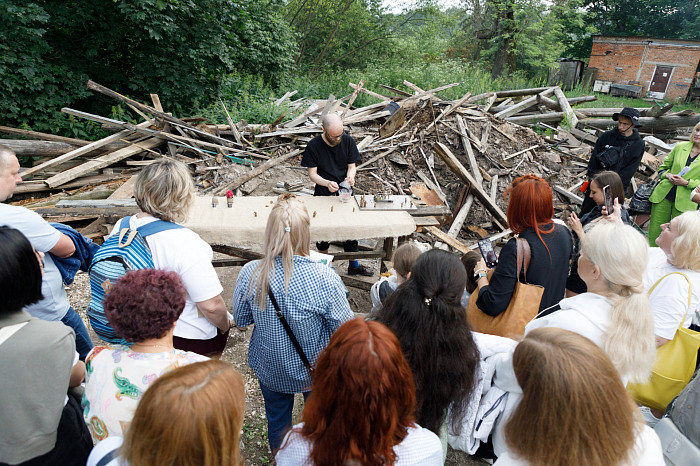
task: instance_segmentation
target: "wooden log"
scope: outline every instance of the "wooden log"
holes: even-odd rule
[[[552,99],[542,96],[538,96],[538,103],[542,104],[554,111],[558,112],[562,111],[561,107],[558,102]],[[574,107],[573,106],[581,104],[581,103],[590,102],[597,100],[597,96],[582,96],[580,97],[568,98],[567,100],[570,106]]]
[[[550,87],[541,87],[537,88],[521,89],[501,91],[496,92],[497,97],[501,98],[506,97],[515,97],[532,95],[537,94],[550,89]]]
[[[116,162],[137,154],[143,151],[161,145],[162,141],[156,138],[151,138],[107,154],[86,162],[78,166],[60,173],[45,180],[45,183],[52,188],[59,186],[95,170],[106,167]]]
[[[467,128],[465,123],[461,116],[457,116],[455,119],[457,123],[459,130],[462,143],[469,162],[470,168],[472,171],[474,178],[480,186],[483,181],[481,174],[469,139],[467,136]]]
[[[41,171],[45,169],[86,154],[93,150],[104,147],[109,144],[120,140],[128,136],[134,132],[130,130],[123,130],[119,132],[71,151],[56,158],[25,170],[20,173],[20,177],[24,178],[30,175]],[[150,126],[148,122],[143,122],[136,126],[143,128]]]
[[[441,241],[447,244],[463,254],[466,254],[472,250],[456,239],[443,232],[434,226],[428,226],[423,229],[430,233]]]
[[[477,181],[444,144],[437,142],[434,147],[436,152],[445,162],[448,166],[463,182],[471,184],[473,193],[490,213],[501,223],[507,224],[507,217],[497,204],[490,199],[489,195]]]
[[[15,134],[40,140],[58,142],[69,144],[79,147],[90,144],[90,141],[79,139],[65,137],[39,132],[5,126],[0,126],[0,132],[8,134]],[[5,144],[4,139],[1,143]]]
[[[348,85],[354,89],[359,89],[359,91],[376,98],[384,102],[388,102],[392,100],[388,97],[374,92],[367,89],[351,82],[350,84]]]
[[[622,110],[622,108],[580,108],[576,110],[582,114],[588,117],[607,117],[611,118],[614,113],[620,113]],[[640,112],[640,113],[647,110],[647,108],[637,108]]]
[[[216,195],[220,196],[225,194],[229,190],[234,190],[243,184],[282,162],[287,160],[301,153],[301,149],[296,149],[286,154],[269,160],[243,175],[238,177],[229,185],[217,191]]]
[[[536,104],[537,102],[537,96],[535,95],[524,100],[510,107],[495,114],[496,117],[505,119],[511,116]],[[538,94],[545,96],[551,95],[554,91],[555,88],[548,88]]]
[[[82,177],[75,180],[62,186],[61,189],[69,189],[78,188],[91,185],[97,185],[106,182],[118,180],[126,177],[130,175],[122,173],[117,174],[106,174]],[[42,180],[34,180],[30,181],[24,181],[16,186],[14,194],[33,193],[49,191],[53,188],[48,187]]]
[[[549,113],[518,116],[514,116],[506,118],[508,122],[521,125],[530,125],[534,124],[538,122],[559,122],[564,118],[565,114],[562,112],[551,112]],[[611,122],[607,120],[609,123]]]
[[[552,189],[556,192],[562,195],[566,198],[571,202],[573,202],[577,204],[581,204],[583,202],[583,198],[580,197],[574,194],[563,187],[556,185],[552,185]]]
[[[455,102],[437,117],[426,129],[426,133],[439,121],[444,118],[451,114],[456,108],[460,106],[471,96],[471,92],[469,92]]]
[[[87,219],[104,217],[117,219],[128,215],[132,215],[139,212],[141,208],[135,207],[111,207],[107,208],[79,207],[65,208],[47,207],[34,209],[35,212],[45,218],[70,218],[74,217]]]
[[[464,203],[455,217],[448,231],[447,235],[453,238],[457,238],[459,234],[473,204],[474,200],[474,196],[471,194],[469,194],[466,199],[465,203]]]
[[[639,123],[645,131],[664,132],[673,132],[680,128],[684,128],[693,127],[700,122],[700,112],[694,114],[685,116],[667,115],[658,118],[648,117],[640,117]],[[582,121],[587,125],[596,128],[607,129],[616,123],[609,119],[589,119]]]
[[[76,149],[80,146],[60,142],[37,140],[26,140],[4,139],[0,139],[0,144],[7,146],[11,150],[18,156],[31,157],[57,157]]]
[[[356,99],[361,89],[364,87],[365,82],[362,78],[362,80],[360,80],[357,86],[352,93],[347,105],[341,115],[341,120],[344,119],[347,113]]]

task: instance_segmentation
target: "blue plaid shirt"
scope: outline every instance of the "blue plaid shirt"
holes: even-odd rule
[[[277,256],[269,284],[270,288],[293,332],[310,362],[313,366],[319,354],[327,345],[332,334],[342,323],[353,318],[346,296],[346,289],[340,277],[331,267],[317,263],[303,256],[293,256],[293,271],[288,290],[284,293],[284,273],[281,258]],[[253,272],[260,261],[252,261],[245,265],[239,273],[233,296],[233,313],[236,324],[241,327],[255,323],[250,342],[248,361],[263,385],[273,391],[284,393],[295,393],[309,390],[311,383],[311,378],[277,316],[268,296],[264,309],[259,309],[255,303],[255,291],[248,292],[249,285],[254,288],[255,282],[251,283]]]

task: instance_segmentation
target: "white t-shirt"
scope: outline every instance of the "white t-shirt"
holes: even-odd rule
[[[687,306],[689,286],[685,278],[677,274],[671,275],[663,279],[656,287],[649,297],[649,301],[654,319],[655,335],[670,340],[674,338],[677,329],[684,315],[688,311],[683,327],[688,328],[700,304],[700,275],[696,272],[677,268],[668,262],[666,254],[659,247],[650,248],[648,265],[643,277],[644,288],[648,292],[659,279],[672,272],[682,272],[690,281],[692,288],[690,310]]]
[[[620,464],[620,466],[665,466],[660,440],[654,430],[647,426],[643,425],[636,439],[633,456],[631,459]],[[507,450],[498,459],[493,466],[529,466],[529,463],[524,460],[519,458]]]
[[[103,466],[127,466],[130,464],[125,461],[120,461],[117,454],[118,452],[113,450],[120,448],[123,443],[123,437],[111,436],[96,444],[90,453],[87,461],[86,466],[97,466],[101,460],[109,454],[114,451],[111,460],[103,464]]]
[[[408,434],[400,444],[396,445],[393,449],[397,456],[397,461],[393,464],[397,466],[443,466],[443,452],[441,442],[437,435],[425,428],[416,425],[407,429]],[[282,447],[278,452],[275,458],[278,466],[286,466],[311,465],[310,456],[312,444],[298,432],[303,427],[303,423],[299,423],[286,435],[282,443]]]
[[[176,272],[180,276],[187,291],[185,307],[175,327],[174,335],[181,338],[205,340],[217,337],[217,328],[196,308],[196,303],[208,300],[220,294],[223,290],[215,270],[211,263],[213,256],[212,248],[194,232],[186,228],[179,228],[160,232],[146,237],[146,241],[150,248],[154,263],[157,269]],[[132,216],[129,225],[132,230],[152,222],[158,219],[150,216],[139,218]],[[111,232],[110,236],[118,232],[121,222],[121,218]],[[229,321],[233,317],[229,313]]]
[[[5,225],[17,229],[27,237],[34,248],[38,251],[46,253],[56,245],[61,237],[61,233],[47,222],[38,214],[26,208],[0,203],[0,225]],[[53,261],[51,255],[46,254],[44,258],[45,267],[42,282],[42,290],[43,299],[37,303],[25,307],[24,309],[32,316],[46,321],[60,321],[66,314],[70,306],[68,302],[60,273]]]

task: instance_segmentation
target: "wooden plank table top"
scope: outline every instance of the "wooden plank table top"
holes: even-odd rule
[[[337,196],[322,197],[301,196],[297,198],[304,203],[309,213],[311,241],[338,241],[374,238],[391,238],[411,235],[416,229],[416,223],[409,213],[402,211],[365,211],[360,209],[353,198],[344,204]],[[216,244],[251,248],[256,251],[261,251],[267,220],[277,196],[254,196],[234,197],[232,208],[227,207],[226,197],[216,196],[217,206],[212,208],[212,196],[198,196],[195,201],[188,220],[184,225],[199,234],[202,239],[210,244]]]

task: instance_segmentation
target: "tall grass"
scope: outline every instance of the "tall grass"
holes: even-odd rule
[[[326,73],[314,78],[304,75],[294,75],[282,80],[280,86],[274,87],[264,81],[261,77],[237,74],[227,76],[223,87],[224,91],[221,97],[234,121],[244,119],[251,123],[271,123],[283,115],[285,120],[295,117],[296,112],[285,106],[275,106],[274,101],[288,91],[295,90],[299,92],[292,98],[327,99],[331,94],[338,98],[351,94],[354,90],[348,85],[364,79],[366,88],[383,95],[393,95],[392,91],[382,88],[380,83],[408,92],[414,92],[402,82],[406,80],[426,90],[452,83],[459,83],[459,85],[440,92],[438,96],[447,100],[455,100],[470,92],[474,95],[501,90],[541,87],[547,85],[545,79],[529,79],[518,73],[506,78],[491,79],[490,70],[456,61],[442,61],[442,62],[410,64],[403,67],[371,65],[364,69],[351,69]],[[584,103],[580,107],[649,107],[654,103],[639,99],[633,99],[597,93],[598,101]],[[193,114],[200,115],[215,123],[226,123],[226,116],[218,99],[193,109]],[[379,102],[376,98],[361,92],[355,101],[355,106],[364,106]],[[592,95],[592,90],[579,85],[574,90],[564,92],[569,97]],[[682,103],[674,105],[674,111],[688,108],[698,110],[697,106]]]

